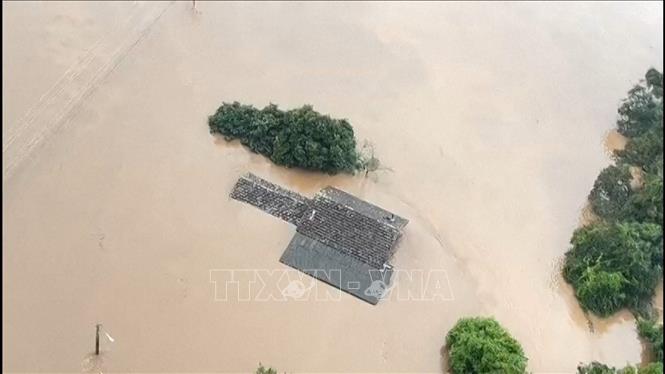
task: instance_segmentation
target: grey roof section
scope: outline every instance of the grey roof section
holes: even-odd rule
[[[293,224],[298,225],[301,219],[308,209],[308,201],[305,197],[264,180],[250,173],[249,173],[238,180],[231,193],[231,198],[248,203],[270,214]]]
[[[361,261],[377,269],[381,269],[393,255],[396,242],[400,235],[400,231],[396,228],[381,221],[366,216],[344,205],[340,204],[324,195],[317,195],[314,199],[310,201],[310,208],[297,228],[297,232],[321,242]]]
[[[386,267],[379,270],[365,263],[338,251],[320,242],[307,237],[297,232],[280,259],[282,263],[296,269],[374,305],[378,303],[385,291],[390,285],[392,274],[392,268]]]
[[[231,192],[231,198],[251,204],[272,215],[296,225],[296,233],[279,261],[323,281],[372,304],[376,304],[389,286],[393,270],[388,263],[395,251],[397,242],[401,235],[401,229],[407,224],[408,220],[335,188],[328,187],[319,192],[314,198],[310,199],[271,183],[250,173],[240,178]]]
[[[368,217],[381,221],[398,229],[402,229],[409,222],[406,218],[401,217],[379,207],[336,188],[330,186],[321,190],[318,194],[323,195],[336,202],[346,206]]]

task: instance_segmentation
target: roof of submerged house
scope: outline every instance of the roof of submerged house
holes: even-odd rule
[[[270,214],[293,224],[298,225],[299,221],[305,214],[308,209],[308,199],[303,196],[262,179],[250,173],[249,173],[239,179],[233,189],[230,195],[234,199],[248,203]]]
[[[388,284],[392,271],[388,263],[395,251],[397,242],[408,220],[333,187],[326,187],[310,199],[264,180],[250,173],[240,178],[231,192],[231,198],[251,204],[268,213],[295,225],[297,233],[281,257],[281,262],[335,286],[373,304],[377,304],[379,297],[365,291],[379,277]],[[339,279],[329,274],[332,272],[341,272]]]
[[[400,235],[399,230],[383,221],[367,216],[362,213],[329,198],[324,195],[318,194],[310,202],[306,216],[297,227],[297,232],[325,244],[376,268],[382,268],[392,255],[394,246]]]
[[[336,188],[329,186],[320,191],[318,195],[326,197],[359,213],[382,222],[401,230],[409,221],[390,212],[350,194]]]

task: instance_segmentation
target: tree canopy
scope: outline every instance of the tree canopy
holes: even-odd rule
[[[641,367],[627,366],[623,368],[619,369],[597,362],[593,362],[589,364],[577,366],[577,374],[663,374],[663,364],[659,362],[655,363],[650,363]]]
[[[271,367],[267,368],[265,367],[261,364],[258,365],[260,366],[256,369],[255,374],[277,374],[277,370],[276,370]]]
[[[594,186],[589,195],[589,202],[592,209],[595,214],[606,219],[616,219],[621,217],[624,213],[624,208],[632,193],[631,182],[632,175],[628,166],[624,165],[617,166],[611,165],[601,171],[594,184]]]
[[[214,115],[210,116],[208,121],[211,133],[219,133],[228,140],[239,139],[241,143],[253,151],[269,158],[276,164],[288,167],[295,167],[335,174],[341,172],[353,172],[363,167],[356,145],[353,128],[346,119],[335,119],[317,112],[309,105],[283,112],[273,103],[261,109],[235,102],[222,104]]]
[[[578,229],[571,240],[572,248],[567,254],[563,270],[564,278],[573,285],[577,297],[584,309],[588,310],[600,316],[608,316],[625,307],[638,311],[653,298],[657,283],[662,275],[663,239],[660,226],[654,224],[630,222],[626,223],[610,223],[600,222]]]
[[[637,137],[649,131],[662,125],[662,117],[663,113],[662,102],[662,82],[663,78],[661,73],[652,68],[648,70],[643,81],[634,86],[629,92],[628,96],[622,103],[618,111],[619,117],[617,123],[618,131],[625,136],[631,138]]]
[[[642,81],[630,90],[618,111],[617,130],[628,138],[625,149],[615,152],[616,165],[607,166],[598,176],[588,198],[591,209],[599,217],[600,221],[575,231],[571,240],[571,248],[566,254],[563,270],[564,278],[575,288],[575,293],[583,308],[600,316],[608,316],[623,308],[629,308],[637,314],[648,314],[656,285],[662,277],[663,240],[662,235],[663,213],[663,142],[662,73],[650,68]],[[630,186],[634,176],[630,169],[638,170],[637,175],[641,181],[636,187]]]
[[[493,318],[472,317],[460,319],[447,335],[446,343],[448,350],[451,373],[525,373],[527,359],[520,344]]]

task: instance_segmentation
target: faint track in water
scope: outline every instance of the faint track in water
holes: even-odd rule
[[[86,97],[113,71],[128,53],[143,39],[172,3],[149,2],[139,5],[109,33],[94,43],[80,60],[69,67],[63,74],[31,107],[15,126],[11,127],[3,137],[3,184],[11,177],[17,168],[47,136],[57,130]]]

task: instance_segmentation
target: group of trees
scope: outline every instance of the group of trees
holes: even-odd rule
[[[578,366],[578,374],[663,374],[663,325],[655,322],[651,310],[651,301],[658,283],[662,279],[663,245],[663,140],[662,73],[650,68],[642,82],[634,87],[619,109],[618,131],[627,138],[626,148],[614,153],[615,164],[608,167],[600,173],[589,196],[590,207],[599,220],[575,231],[571,240],[571,249],[566,253],[563,276],[573,287],[580,303],[584,309],[602,317],[609,316],[621,309],[628,308],[638,316],[638,333],[651,349],[652,363],[639,367],[629,366],[619,369],[597,362]],[[519,343],[492,318],[461,318],[446,338],[451,373],[525,373],[527,359]]]
[[[241,143],[255,152],[270,158],[274,163],[288,167],[294,167],[325,172],[331,174],[342,172],[352,173],[365,167],[362,156],[356,149],[356,142],[353,128],[346,119],[335,119],[317,112],[309,105],[283,112],[273,103],[261,109],[235,102],[222,104],[214,115],[210,116],[208,121],[211,133],[218,133],[228,140],[239,139]]]
[[[512,337],[495,319],[482,317],[461,318],[446,336],[446,348],[449,356],[448,361],[450,372],[454,374],[461,373],[488,374],[492,373],[521,374],[525,373],[528,360],[519,342]],[[577,369],[577,374],[663,374],[663,325],[657,323],[650,319],[638,318],[638,335],[646,342],[650,350],[652,362],[642,366],[634,366],[630,365],[619,369],[597,362],[592,362],[586,365],[580,364]]]
[[[627,138],[626,148],[614,152],[615,164],[607,167],[599,174],[589,195],[589,205],[598,219],[594,222],[575,231],[571,240],[571,249],[566,253],[562,276],[573,286],[577,298],[584,309],[605,318],[624,308],[630,309],[638,318],[638,330],[640,337],[650,345],[654,362],[644,367],[626,367],[619,370],[597,362],[578,367],[578,374],[627,374],[631,373],[648,374],[663,372],[663,326],[654,322],[651,304],[657,286],[663,275],[663,100],[663,78],[661,73],[654,69],[649,69],[644,80],[631,89],[618,111],[617,131]]]
[[[577,370],[577,374],[662,374],[663,370],[662,363],[651,363],[642,367],[628,366],[619,369],[597,362],[591,362],[593,363],[578,366]]]
[[[608,167],[600,173],[589,196],[590,206],[599,220],[575,231],[571,240],[572,248],[567,252],[563,273],[565,279],[573,285],[577,297],[584,308],[600,316],[608,316],[623,308],[628,308],[641,315],[647,314],[658,282],[662,277],[663,243],[662,231],[663,217],[663,136],[662,73],[650,68],[644,81],[634,87],[619,109],[618,131],[629,139],[625,148],[614,153],[615,164]]]

